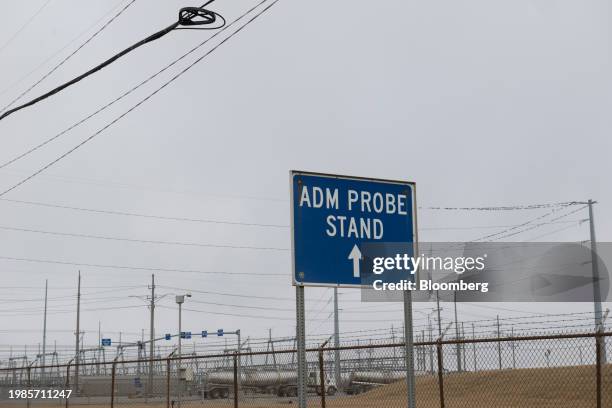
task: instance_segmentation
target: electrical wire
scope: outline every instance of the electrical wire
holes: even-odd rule
[[[570,201],[566,202],[548,203],[542,203],[522,205],[502,206],[469,207],[443,207],[439,206],[419,207],[419,209],[430,210],[460,211],[502,211],[525,210],[555,208],[583,204],[582,202]]]
[[[4,168],[13,163],[25,157],[64,135],[115,104],[152,80],[205,45],[210,41],[228,29],[260,6],[268,0],[263,0],[235,19],[231,23],[226,25],[211,36],[194,47],[139,83],[100,108],[76,122],[67,128],[9,160],[0,165],[0,169]]]
[[[0,198],[4,195],[25,183],[72,153],[90,141],[133,111],[176,80],[204,59],[211,54],[241,31],[248,25],[254,21],[278,2],[279,0],[274,1],[250,19],[244,24],[203,55],[198,58],[151,93],[120,115],[93,134],[69,150],[19,182],[8,189],[0,193]]]
[[[215,0],[211,0],[199,8],[187,7],[181,9],[178,20],[166,27],[135,43],[82,74],[27,102],[13,108],[7,110],[0,115],[0,121],[12,114],[25,108],[33,105],[50,97],[75,84],[113,63],[122,57],[140,47],[162,38],[182,25],[206,25],[215,23],[218,17],[221,21],[221,25],[208,28],[203,27],[199,29],[217,29],[221,28],[225,25],[225,21],[223,17],[217,13],[204,9],[205,6]],[[205,17],[196,20],[195,17]]]
[[[75,55],[98,35],[103,31],[114,21],[120,16],[132,5],[136,2],[136,0],[132,0],[120,10],[100,28],[96,31],[72,52],[52,68],[39,79],[16,97],[0,110],[0,114],[4,112],[8,109],[15,103],[41,83]]]
[[[37,263],[44,263],[64,265],[78,266],[100,268],[106,269],[131,270],[158,272],[163,272],[184,273],[220,275],[239,276],[247,276],[258,279],[262,277],[273,277],[286,276],[286,274],[264,273],[260,273],[254,274],[250,272],[238,272],[216,271],[209,271],[182,269],[178,269],[155,267],[144,267],[119,265],[103,264],[83,263],[45,259],[23,258],[16,257],[0,256],[0,259],[15,261],[19,261]]]
[[[47,6],[51,0],[47,0],[42,6],[38,8],[36,12],[13,34],[0,48],[0,53],[13,42],[18,36],[22,32],[29,26],[32,22]]]
[[[106,17],[119,7],[126,0],[120,0],[108,11],[86,29],[73,38],[67,43],[59,49],[46,57],[45,59],[34,68],[29,71],[23,75],[18,79],[7,86],[0,90],[0,95],[4,95],[6,93],[11,89],[22,82],[31,75],[39,70],[49,62],[59,55],[64,51],[71,45],[80,38],[90,31],[97,25]]]
[[[86,309],[88,308],[82,309],[81,308],[81,312],[95,312],[113,310],[127,309],[142,308],[146,307],[146,305],[131,305],[129,306],[121,306],[100,308]],[[51,315],[71,313],[75,313],[74,309],[68,309],[66,310],[47,311],[47,314]],[[33,313],[20,313],[20,316],[40,316],[40,311]],[[11,311],[10,315],[15,315]]]
[[[231,249],[254,250],[286,252],[290,249],[282,247],[266,247],[239,245],[204,243],[183,242],[175,241],[165,241],[155,240],[135,239],[109,236],[88,234],[70,233],[34,229],[2,226],[0,224],[0,230],[23,232],[68,237],[114,241],[162,245],[194,247],[216,248]]]
[[[550,236],[569,229],[575,228],[580,225],[580,222],[576,223],[577,222],[573,222],[572,224],[543,234],[524,240],[522,241],[525,242],[530,242],[535,241],[546,236]]]
[[[128,291],[134,289],[141,289],[143,286],[118,286],[115,288],[103,291],[89,292],[80,293],[82,297],[106,293],[114,293]],[[0,301],[0,305],[4,303],[12,303],[35,302],[44,302],[44,297],[40,297],[38,298],[18,298],[20,299],[2,298]],[[73,294],[69,295],[48,297],[47,302],[64,301],[77,298],[77,294]],[[88,298],[91,299],[110,299],[115,297],[102,297],[100,298]],[[55,288],[48,288],[52,290]],[[70,288],[73,290],[75,288]],[[126,297],[122,297],[123,299]]]
[[[296,317],[283,317],[275,315],[274,316],[258,315],[246,314],[242,313],[216,312],[205,310],[195,309],[186,307],[182,307],[182,311],[188,311],[200,313],[213,315],[228,316],[236,317],[253,319],[253,318],[269,320],[275,320],[294,321]],[[155,307],[158,308],[174,310],[176,308],[165,306],[159,305]]]
[[[216,295],[220,296],[233,297],[253,299],[272,300],[281,301],[295,301],[295,299],[290,297],[267,296],[263,296],[244,294],[222,292],[212,291],[196,290],[196,289],[176,287],[172,286],[156,285],[156,287],[166,289],[180,291],[187,291],[195,293],[199,293],[211,295]]]
[[[512,231],[514,231],[528,225],[530,225],[545,218],[550,216],[558,211],[559,211],[559,207],[553,207],[552,210],[544,214],[529,220],[525,222],[492,234],[488,234],[471,240],[471,242],[490,240],[492,238],[500,236]],[[496,238],[496,240],[500,238]]]
[[[495,240],[506,238],[520,234],[534,229],[540,227],[537,225],[535,225],[517,232],[510,233],[496,238]],[[580,207],[570,212],[557,217],[552,219],[551,221],[558,221],[558,220],[588,208],[588,204],[584,206]]]
[[[118,216],[136,217],[168,221],[190,222],[227,225],[247,226],[258,227],[268,227],[272,228],[285,229],[289,228],[289,224],[261,223],[210,219],[194,218],[181,216],[148,214],[143,213],[119,210],[99,209],[35,201],[0,198],[0,201],[17,204],[39,207],[59,209],[98,214]],[[464,229],[469,230],[478,229],[501,228],[513,228],[526,225],[526,223],[511,225],[485,226],[461,227],[443,227],[419,228],[419,230],[449,230]],[[571,220],[569,221],[554,221],[538,223],[537,226],[543,226],[551,224],[572,223],[582,221],[580,220]],[[500,232],[492,235],[502,234]]]
[[[125,211],[120,211],[101,209],[96,209],[41,202],[10,199],[0,197],[0,201],[8,202],[33,206],[69,210],[99,214],[119,216],[124,216],[145,218],[168,221],[193,222],[197,223],[214,224],[231,225],[257,227],[288,228],[288,226],[284,224],[260,223],[233,221],[214,219],[207,219],[173,216],[168,216],[148,214]]]

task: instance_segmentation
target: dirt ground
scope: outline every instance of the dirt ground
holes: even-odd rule
[[[445,406],[449,408],[524,408],[528,407],[549,408],[567,408],[595,407],[596,381],[594,366],[582,367],[525,369],[456,374],[452,373],[444,375]],[[330,408],[389,408],[406,406],[406,389],[404,381],[400,381],[356,396],[339,395],[328,398],[326,406]],[[417,377],[417,406],[425,408],[440,407],[439,391],[437,377]],[[276,408],[296,406],[297,402],[293,399],[276,400],[269,398],[245,398],[238,406],[252,408]],[[602,377],[603,399],[602,407],[612,407],[612,364],[604,368]],[[182,408],[199,407],[214,408],[233,407],[233,399],[209,401],[184,401]],[[145,403],[135,400],[117,400],[114,407],[137,408],[165,408],[165,403]],[[111,404],[79,404],[71,399],[70,408],[108,408]],[[34,401],[30,407],[59,407],[59,401],[49,404],[42,404],[42,401]],[[321,407],[320,398],[310,397],[308,407]],[[26,407],[25,403],[0,403],[0,407]]]

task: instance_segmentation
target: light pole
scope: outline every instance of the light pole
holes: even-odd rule
[[[175,300],[179,307],[178,335],[178,361],[177,365],[178,381],[178,408],[182,407],[181,406],[182,388],[182,364],[181,360],[182,352],[181,348],[182,330],[182,305],[185,301],[185,297],[191,297],[191,293],[187,293],[183,295],[176,295]]]

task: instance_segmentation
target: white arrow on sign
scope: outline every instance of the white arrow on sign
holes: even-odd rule
[[[360,261],[362,257],[362,254],[359,249],[357,245],[355,244],[350,253],[348,257],[348,259],[352,259],[353,263],[353,276],[357,278],[361,277],[360,276]]]

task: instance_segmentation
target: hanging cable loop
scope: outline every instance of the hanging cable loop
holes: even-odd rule
[[[210,0],[200,7],[184,7],[180,9],[178,21],[123,50],[82,74],[72,79],[29,101],[0,113],[0,121],[12,114],[27,107],[31,106],[58,93],[106,67],[125,55],[144,45],[157,40],[175,30],[208,30],[219,29],[225,26],[226,22],[223,16],[217,13],[203,8],[215,0]],[[220,20],[218,24],[212,27],[192,27],[195,26],[212,25],[215,21]]]
[[[206,25],[215,23],[216,19],[216,13],[209,10],[198,7],[182,7],[179,12],[179,25],[183,26],[187,26]]]

